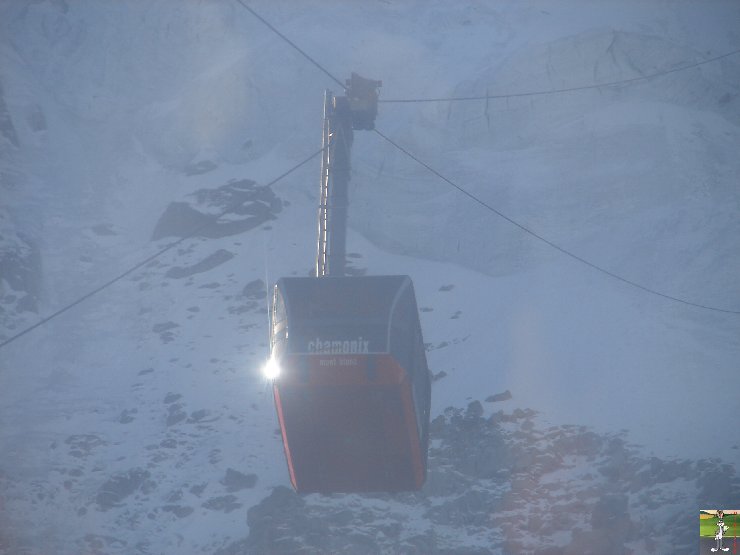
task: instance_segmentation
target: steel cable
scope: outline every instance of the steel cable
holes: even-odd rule
[[[0,349],[16,340],[73,308],[153,261],[180,244],[184,241],[193,237],[214,223],[220,218],[232,211],[240,205],[241,201],[231,205],[221,212],[213,216],[210,220],[191,230],[188,234],[169,244],[150,256],[94,289],[42,319],[0,343]],[[265,185],[265,187],[270,187],[310,161],[324,151],[325,146],[314,153]]]

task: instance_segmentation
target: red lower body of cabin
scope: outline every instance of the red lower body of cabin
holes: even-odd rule
[[[274,395],[292,484],[297,492],[361,492],[418,490],[425,480],[425,459],[418,430],[412,388],[406,373],[391,355],[354,355],[288,355],[282,362],[283,370],[280,378],[274,383]]]

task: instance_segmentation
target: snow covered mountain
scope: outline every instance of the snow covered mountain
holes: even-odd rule
[[[322,94],[338,86],[236,2],[14,0],[0,4],[0,335],[3,341],[152,255],[236,201],[240,208],[122,280],[0,350],[0,554],[525,553],[696,553],[698,509],[740,506],[740,435],[740,315],[686,305],[633,287],[564,255],[475,203],[373,133],[355,133],[348,248],[354,272],[411,275],[417,292],[430,367],[434,374],[429,480],[421,492],[398,495],[296,495],[290,488],[269,385],[259,373],[267,350],[267,289],[279,276],[308,275],[313,263],[318,180],[317,158],[271,187],[264,186],[320,147]],[[482,96],[577,88],[569,92],[454,102],[381,103],[377,128],[467,191],[553,243],[629,281],[693,303],[740,312],[740,54],[695,64],[740,49],[740,7],[737,2],[577,1],[422,2],[381,0],[364,2],[255,2],[250,5],[340,79],[354,71],[383,81],[381,100]],[[621,86],[584,87],[626,80]]]

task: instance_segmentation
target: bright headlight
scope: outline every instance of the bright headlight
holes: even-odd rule
[[[263,367],[262,371],[264,376],[269,380],[274,380],[278,378],[280,374],[281,369],[279,364],[276,359],[271,356],[268,360]]]

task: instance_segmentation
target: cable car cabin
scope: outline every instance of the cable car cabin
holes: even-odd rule
[[[276,283],[272,313],[272,358],[280,370],[273,383],[274,395],[291,481],[297,492],[357,492],[418,490],[426,479],[426,469],[431,385],[412,282],[407,275],[362,277],[283,278]]]

